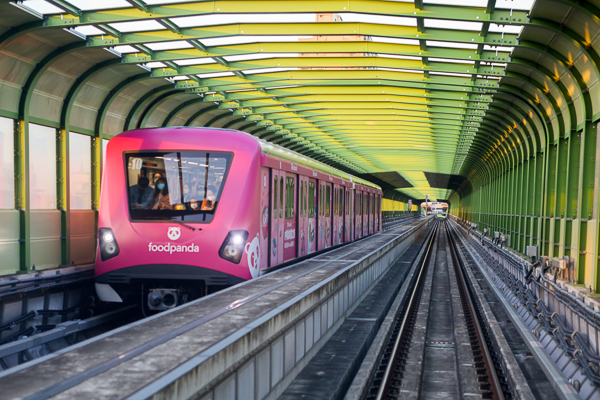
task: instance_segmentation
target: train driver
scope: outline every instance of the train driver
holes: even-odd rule
[[[166,178],[161,177],[156,180],[156,187],[154,191],[153,202],[152,210],[161,210],[165,209],[170,210],[173,208],[170,202],[169,192]]]
[[[129,201],[132,208],[141,209],[146,209],[152,202],[154,190],[149,186],[149,180],[146,176],[142,176],[138,179],[138,183],[136,185],[132,185],[129,189]]]

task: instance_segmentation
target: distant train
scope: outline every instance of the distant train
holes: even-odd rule
[[[423,215],[433,215],[437,218],[446,218],[447,214],[448,204],[444,202],[428,202],[430,201],[421,203],[421,207]]]
[[[329,247],[353,241],[381,230],[381,188],[306,157],[239,131],[205,128],[172,127],[129,131],[112,138],[107,147],[99,214],[98,247],[96,265],[96,290],[101,301],[118,302],[143,299],[149,310],[163,310],[202,296],[219,287],[228,286],[259,276],[262,270]]]

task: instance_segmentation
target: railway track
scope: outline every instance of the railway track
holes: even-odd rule
[[[458,255],[456,246],[449,224],[445,221],[436,221],[436,225],[425,244],[427,249],[418,271],[414,276],[410,292],[405,299],[368,393],[367,399],[374,400],[404,398],[414,399],[469,398],[512,399],[513,394],[503,371],[501,361],[493,346],[484,317],[472,289],[461,259]]]

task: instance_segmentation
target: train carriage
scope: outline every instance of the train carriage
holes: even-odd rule
[[[437,218],[442,218],[442,219],[447,217],[448,203],[444,202],[432,202],[429,201],[421,203],[421,208],[424,215],[433,215]]]
[[[312,253],[355,240],[380,230],[382,193],[379,187],[294,152],[239,131],[208,128],[185,128],[142,129],[116,135],[108,144],[100,204],[96,277],[97,294],[101,300],[116,302],[144,297],[150,310],[164,310],[203,295],[214,289],[257,277],[264,270]]]

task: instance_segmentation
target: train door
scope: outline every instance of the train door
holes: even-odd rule
[[[344,208],[345,188],[341,186],[338,186],[338,240],[338,244],[344,243],[344,224],[345,220],[344,215]]]
[[[317,191],[317,181],[314,179],[307,179],[308,187],[308,192],[307,196],[308,204],[308,214],[307,223],[308,225],[306,233],[307,235],[307,254],[317,250],[317,231],[318,209],[317,204],[318,200]]]
[[[372,224],[372,233],[375,233],[376,229],[376,195],[374,194],[372,194],[372,205],[371,210],[373,223]]]
[[[269,230],[270,214],[271,216],[269,205],[271,201],[269,196],[271,183],[269,182],[270,176],[268,167],[261,167],[261,210],[260,223],[261,227],[259,231],[260,237],[259,244],[260,242],[260,260],[259,269],[264,269],[268,267],[269,259]]]
[[[333,242],[333,237],[332,210],[332,196],[333,198],[332,184],[327,182],[325,184],[325,208],[324,212],[325,216],[325,227],[324,225],[325,233],[325,237],[326,247],[331,247]]]
[[[284,246],[283,239],[284,224],[285,220],[284,215],[284,188],[285,190],[284,177],[285,173],[282,171],[272,170],[272,188],[271,199],[272,203],[271,224],[271,238],[270,242],[271,252],[271,266],[279,264],[283,262],[283,254]]]
[[[339,233],[341,232],[337,229],[340,227],[339,218],[339,198],[340,198],[338,185],[333,184],[333,192],[332,196],[333,198],[333,202],[332,222],[332,245],[337,245],[341,243]]]
[[[319,250],[321,250],[331,246],[331,187],[330,183],[319,181],[319,217],[318,236]]]
[[[369,224],[368,218],[369,198],[367,192],[363,192],[362,195],[362,205],[363,231],[362,233],[363,237],[368,235],[368,222]]]
[[[325,216],[325,182],[319,180],[319,250],[327,249],[327,219]]]
[[[368,209],[369,215],[369,234],[373,234],[374,224],[374,196],[373,194],[369,194],[369,211]]]
[[[354,225],[355,231],[354,240],[362,238],[362,224],[361,226],[362,218],[362,213],[361,208],[362,200],[361,202],[362,194],[360,191],[355,191],[354,195],[355,197],[355,205],[354,209],[355,213],[355,221]]]
[[[298,245],[298,256],[303,256],[308,254],[307,249],[308,215],[308,178],[299,174],[298,179],[299,194],[297,211],[298,217],[297,241]]]
[[[344,208],[344,217],[345,221],[344,226],[344,242],[348,242],[352,240],[352,220],[351,216],[352,216],[351,208],[352,204],[351,191],[349,188],[344,188],[345,193],[344,200],[345,207]]]
[[[377,195],[376,200],[376,230],[378,233],[381,229],[380,222],[381,224],[381,204],[382,200],[380,195]]]
[[[297,185],[297,175],[288,173],[283,175],[284,177],[285,191],[284,196],[285,212],[284,219],[285,217],[284,240],[283,239],[284,248],[283,253],[284,257],[283,261],[291,260],[297,256],[296,249],[296,229],[297,221],[296,217],[297,205],[297,191],[296,193]]]
[[[318,190],[318,200],[319,198],[318,206],[318,227],[317,231],[318,239],[318,249],[321,250],[326,248],[326,233],[325,210],[325,184],[323,181],[319,181]]]
[[[337,241],[337,188],[334,183],[332,186],[332,200],[331,207],[332,205],[331,216],[331,229],[332,245],[338,244]]]

